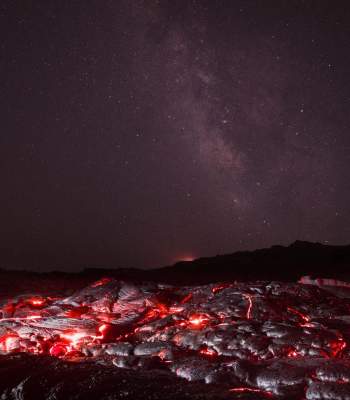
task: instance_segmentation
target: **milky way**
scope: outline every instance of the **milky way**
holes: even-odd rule
[[[4,119],[0,138],[2,197],[0,238],[2,261],[6,266],[77,269],[87,265],[152,267],[174,262],[179,259],[206,256],[278,244],[287,244],[297,239],[339,244],[348,243],[350,235],[349,134],[349,25],[349,5],[344,2],[283,2],[209,1],[129,1],[93,2],[80,4],[46,2],[25,7],[18,2],[2,1],[1,11],[3,88],[0,101]]]

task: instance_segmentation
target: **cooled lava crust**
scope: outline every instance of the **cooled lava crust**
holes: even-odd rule
[[[177,287],[152,283],[139,285],[105,278],[68,297],[33,295],[24,295],[2,300],[0,311],[0,399],[149,399],[237,399],[329,399],[350,400],[350,353],[347,344],[350,339],[350,290],[346,285],[322,286],[299,283],[261,282],[242,283],[238,282],[187,287]]]

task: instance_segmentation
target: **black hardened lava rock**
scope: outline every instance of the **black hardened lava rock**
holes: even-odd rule
[[[26,354],[0,356],[0,387],[1,399],[13,399],[38,400],[93,399],[112,400],[116,399],[135,400],[158,400],[167,399],[171,400],[192,399],[224,399],[226,394],[215,387],[209,388],[198,383],[191,383],[178,378],[174,378],[171,374],[161,370],[152,371],[146,370],[138,371],[105,366],[95,362],[84,361],[76,362],[66,362],[56,358],[45,356],[35,356]]]

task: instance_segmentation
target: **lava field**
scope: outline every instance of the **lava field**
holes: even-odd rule
[[[0,399],[7,399],[134,399],[174,399],[178,398],[209,399],[329,399],[350,400],[350,351],[348,345],[350,338],[350,288],[345,284],[329,281],[302,280],[298,283],[266,282],[240,282],[180,287],[155,283],[136,284],[105,278],[67,297],[56,295],[26,294],[0,300]]]

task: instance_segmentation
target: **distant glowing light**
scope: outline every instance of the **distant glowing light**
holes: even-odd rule
[[[190,255],[187,255],[183,256],[179,256],[176,261],[177,262],[190,262],[195,260],[195,257]]]

